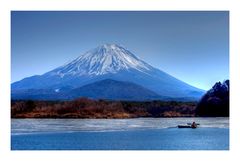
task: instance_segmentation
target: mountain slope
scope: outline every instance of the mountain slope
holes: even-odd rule
[[[19,92],[13,92],[12,97],[19,100],[23,99],[42,100],[53,100],[51,99],[60,100],[71,100],[76,99],[80,97],[86,97],[94,99],[98,99],[119,100],[149,100],[160,99],[161,97],[155,93],[143,87],[133,83],[129,82],[125,82],[108,79],[100,81],[99,81],[85,85],[81,87],[73,89],[68,88],[58,89],[38,89],[22,90]]]
[[[74,89],[69,92],[69,94],[73,95],[73,98],[81,97],[85,97],[97,99],[102,99],[123,100],[147,100],[158,99],[161,97],[160,96],[153,92],[143,87],[130,82],[125,82],[108,79],[100,81],[98,81],[75,89]]]
[[[112,79],[120,81],[126,81],[131,82],[137,84],[154,92],[161,96],[168,97],[183,97],[197,99],[202,96],[204,91],[189,85],[187,83],[183,82],[160,70],[155,68],[143,61],[138,58],[133,54],[129,51],[122,47],[115,44],[105,44],[87,52],[69,63],[44,74],[39,76],[35,76],[23,79],[23,80],[13,83],[11,87],[13,91],[27,89],[58,89],[67,86],[71,86],[71,88],[77,88],[98,81],[108,79]]]

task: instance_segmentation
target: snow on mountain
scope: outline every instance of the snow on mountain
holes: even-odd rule
[[[134,69],[143,72],[145,72],[152,69],[154,67],[152,67],[143,61],[138,58],[129,51],[120,46],[119,46],[115,44],[105,44],[103,45],[98,47],[94,49],[87,52],[71,62],[54,70],[47,74],[52,75],[57,75],[61,77],[72,75],[72,76],[79,75],[77,76],[88,75],[102,75],[112,73],[116,73],[122,70]]]

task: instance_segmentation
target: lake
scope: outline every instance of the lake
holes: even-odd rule
[[[136,118],[134,119],[12,119],[11,124],[11,149],[14,150],[229,150],[229,118]],[[185,124],[194,121],[201,124],[198,129],[180,129],[176,127],[179,124]]]

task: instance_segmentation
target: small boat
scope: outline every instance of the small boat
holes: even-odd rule
[[[178,125],[178,128],[191,128],[193,129],[198,128],[196,127],[201,124],[198,123],[192,122],[194,123],[188,123],[185,125]]]
[[[193,127],[190,125],[178,125],[178,128],[195,128],[197,127]]]

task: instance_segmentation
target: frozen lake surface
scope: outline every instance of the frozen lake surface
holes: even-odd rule
[[[12,150],[229,150],[229,118],[137,118],[135,119],[12,119],[11,146]],[[198,129],[179,129],[175,126],[179,124],[185,124],[194,121],[201,124]]]

